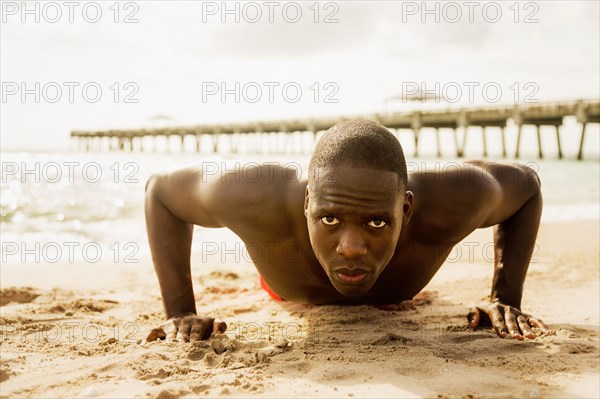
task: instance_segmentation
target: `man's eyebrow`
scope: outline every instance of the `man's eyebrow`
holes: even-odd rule
[[[380,218],[393,219],[394,217],[393,213],[385,210],[365,210],[357,212],[358,211],[350,211],[339,206],[333,205],[323,205],[315,207],[315,213],[320,214],[348,214],[359,217],[365,219],[371,219]]]
[[[394,217],[394,215],[386,211],[378,211],[380,212],[374,211],[376,212],[371,212],[367,214],[364,215],[365,218],[369,218],[374,219],[378,218],[389,219],[393,219]]]

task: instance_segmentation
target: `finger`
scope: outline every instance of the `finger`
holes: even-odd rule
[[[192,325],[192,326],[190,330],[189,340],[192,341],[201,341],[205,335],[205,331],[207,328],[206,324],[201,322],[197,322]]]
[[[223,333],[225,332],[227,328],[227,324],[223,321],[217,320],[215,320],[213,324],[213,333]]]
[[[190,338],[190,333],[191,325],[187,322],[183,322],[185,323],[180,323],[179,328],[176,335],[176,340],[179,342],[189,342]]]
[[[480,319],[480,312],[479,308],[475,307],[472,307],[469,312],[467,316],[467,319],[469,324],[469,328],[474,329],[479,325]]]
[[[537,318],[531,317],[530,317],[528,321],[531,326],[536,327],[541,329],[542,331],[547,332],[549,331],[549,327],[541,320]]]
[[[521,334],[520,333],[515,314],[512,309],[509,309],[509,310],[505,312],[504,317],[506,326],[510,335],[516,339],[521,339],[523,338]]]
[[[158,339],[164,340],[166,338],[166,334],[163,328],[159,327],[160,328],[156,328],[152,329],[146,338],[146,342],[150,342],[154,341]]]
[[[498,336],[503,338],[507,335],[507,331],[503,316],[498,308],[494,308],[490,311],[489,315],[492,325]]]
[[[518,326],[525,337],[530,338],[530,339],[535,338],[535,335],[531,329],[527,321],[527,317],[525,315],[521,314],[517,317]]]
[[[213,317],[199,317],[194,320],[194,324],[198,324],[203,326],[202,329],[202,335],[200,339],[209,339],[212,334],[213,328],[213,324],[215,320]]]
[[[170,322],[166,323],[164,327],[164,330],[166,334],[166,339],[170,341],[174,341],[178,338],[176,337],[178,329],[174,322]]]

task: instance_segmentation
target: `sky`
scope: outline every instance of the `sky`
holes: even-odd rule
[[[2,83],[0,119],[0,144],[2,150],[60,151],[68,148],[70,131],[113,129],[356,114],[409,110],[432,105],[408,104],[401,96],[418,87],[450,99],[453,103],[433,103],[440,106],[470,106],[600,98],[600,10],[598,1],[396,2],[391,1],[205,2],[183,1],[29,2],[24,10],[22,2],[3,1],[0,31],[0,79]]]

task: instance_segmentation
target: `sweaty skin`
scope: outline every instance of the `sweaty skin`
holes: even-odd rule
[[[394,304],[411,298],[425,287],[440,267],[455,245],[476,229],[494,226],[495,264],[490,303],[471,309],[467,317],[471,328],[490,323],[501,338],[508,335],[518,339],[535,337],[532,328],[548,329],[544,322],[520,311],[523,286],[538,230],[542,206],[539,178],[529,167],[472,161],[441,172],[426,171],[409,174],[407,188],[400,187],[397,173],[347,165],[318,169],[315,180],[309,185],[296,177],[295,170],[269,164],[224,169],[222,173],[205,173],[200,165],[154,174],[146,185],[145,209],[147,229],[153,261],[160,285],[167,322],[151,331],[147,340],[172,338],[182,341],[206,339],[212,331],[225,331],[226,325],[204,315],[197,316],[190,272],[190,256],[193,224],[209,228],[227,227],[244,241],[258,271],[276,294],[288,301],[310,304]]]

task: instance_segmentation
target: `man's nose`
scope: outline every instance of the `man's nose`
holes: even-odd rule
[[[366,255],[367,251],[366,243],[363,238],[361,233],[353,229],[347,229],[342,235],[338,243],[336,250],[337,254],[347,259],[355,259],[360,257]]]

